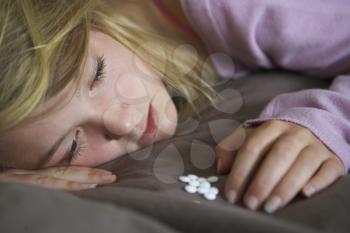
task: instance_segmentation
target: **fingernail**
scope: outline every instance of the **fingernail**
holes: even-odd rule
[[[236,202],[237,194],[234,190],[230,190],[227,194],[227,201],[232,204],[234,204]]]
[[[246,204],[248,207],[249,208],[252,210],[255,210],[257,208],[258,204],[258,199],[256,197],[252,196],[251,196],[247,198],[247,200]]]
[[[107,175],[110,174],[108,175],[114,174],[112,172],[107,170],[101,169],[97,169],[93,171],[95,172],[95,173],[99,175]]]
[[[281,204],[282,201],[280,197],[274,196],[270,201],[265,204],[264,208],[265,212],[270,213],[274,212]]]
[[[217,173],[220,174],[221,168],[221,161],[219,158],[217,161]]]
[[[116,176],[114,175],[105,175],[101,176],[102,179],[107,181],[111,181],[111,182],[115,180],[116,178]]]
[[[90,184],[89,183],[88,188],[96,188],[97,184]]]
[[[316,190],[315,189],[313,186],[307,186],[304,190],[305,195],[309,197],[310,196],[314,193],[315,193]]]

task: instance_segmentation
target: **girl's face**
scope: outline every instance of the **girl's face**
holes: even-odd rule
[[[61,109],[37,122],[13,130],[2,140],[5,146],[5,158],[11,161],[10,165],[25,169],[35,169],[47,167],[64,165],[95,166],[106,162],[159,140],[170,137],[175,133],[177,119],[177,114],[175,106],[168,92],[160,79],[160,74],[151,69],[129,50],[109,36],[100,32],[92,31],[90,37],[89,51],[87,61],[83,71],[82,81],[79,90],[74,96],[72,100]],[[51,99],[35,111],[33,115],[45,114],[48,108],[55,106],[63,101],[73,89],[73,81],[57,96]]]

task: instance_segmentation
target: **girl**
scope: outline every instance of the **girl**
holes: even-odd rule
[[[47,2],[43,0],[1,1],[1,110],[0,116],[1,136],[1,161],[7,169],[1,175],[1,180],[26,182],[59,189],[72,190],[94,187],[98,184],[114,182],[116,177],[108,172],[91,168],[174,134],[179,113],[183,115],[205,98],[212,101],[215,93],[212,88],[216,80],[214,72],[206,61],[208,59],[221,78],[240,78],[259,68],[282,68],[324,78],[335,78],[329,90],[308,90],[281,95],[272,100],[257,119],[250,119],[216,146],[218,173],[228,174],[225,190],[226,199],[232,203],[241,199],[249,209],[256,210],[263,204],[266,211],[271,212],[286,205],[300,190],[308,197],[329,186],[349,170],[350,115],[349,100],[350,78],[345,75],[349,70],[350,34],[347,24],[350,5],[344,0],[330,2],[309,0],[292,2],[263,0],[228,1],[192,0],[116,1],[66,0]],[[198,56],[192,51],[182,44],[191,44],[198,52]]]

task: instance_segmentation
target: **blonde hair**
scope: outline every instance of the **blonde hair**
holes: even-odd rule
[[[215,82],[216,74],[210,66],[203,60],[186,50],[176,51],[176,57],[173,56],[178,44],[174,41],[143,29],[129,19],[122,15],[110,10],[102,1],[90,0],[58,0],[54,1],[40,0],[0,0],[0,58],[0,131],[8,130],[22,123],[33,121],[29,116],[36,108],[57,94],[73,80],[79,82],[81,71],[87,55],[87,48],[89,40],[89,30],[96,29],[109,35],[132,51],[141,59],[161,74],[163,80],[174,99],[180,114],[186,114],[195,109],[202,100],[207,99],[213,103],[215,92],[212,86]],[[195,58],[197,62],[188,70],[188,66]]]

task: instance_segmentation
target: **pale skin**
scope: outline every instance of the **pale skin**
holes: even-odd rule
[[[228,178],[225,185],[225,194],[229,202],[234,203],[240,200],[251,210],[257,210],[261,205],[265,203],[264,210],[268,212],[273,212],[287,205],[300,191],[307,197],[314,195],[329,186],[344,174],[344,170],[343,165],[339,158],[322,143],[310,130],[299,125],[289,122],[277,120],[271,120],[253,128],[239,127],[235,131],[216,146],[216,150],[218,170],[219,174],[228,174]],[[267,206],[267,202],[273,202],[275,199],[275,208]]]
[[[330,150],[308,129],[290,122],[273,120],[252,128],[239,128],[235,130],[220,143],[216,147],[217,162],[220,174],[229,174],[225,188],[225,195],[229,202],[234,203],[242,199],[243,203],[251,210],[256,210],[261,206],[272,200],[275,195],[281,198],[281,203],[276,209],[284,208],[300,191],[306,196],[312,196],[328,187],[344,174],[343,164],[337,156]],[[117,154],[110,153],[117,147],[99,147],[94,145],[95,150],[89,151],[81,160],[71,164],[62,166],[55,163],[62,154],[58,153],[55,160],[40,169],[35,170],[13,169],[0,174],[0,181],[15,181],[28,183],[61,190],[77,190],[95,187],[97,185],[108,184],[115,181],[116,177],[109,172],[92,167],[122,155],[123,150]],[[117,9],[122,9],[146,27],[164,35],[176,35],[175,39],[184,43],[193,45],[201,54],[205,54],[204,45],[185,35],[171,24],[166,22],[153,6],[147,4],[153,1],[131,1],[141,4],[131,4],[133,11],[128,10],[130,6],[127,1],[113,1]],[[93,136],[98,138],[103,145],[107,145],[101,136],[102,132],[90,127],[100,124],[100,129],[104,127],[108,131],[119,127],[123,128],[123,124],[110,127],[105,125],[106,121],[99,121],[102,117],[78,120],[84,127],[88,126],[90,134],[94,132]],[[159,136],[155,141],[172,136],[176,126],[176,114],[173,109],[170,114],[173,124],[163,127],[164,134]],[[172,7],[175,15],[190,26],[186,20],[178,1],[170,1],[166,0],[165,4]],[[160,84],[158,76],[154,72],[152,76],[157,82],[145,88],[151,88],[154,97],[158,93],[164,93],[165,88]],[[157,106],[160,116],[169,117],[169,113],[164,110],[164,104],[160,100],[171,98],[164,94],[159,99]],[[151,102],[149,97],[143,106],[137,106],[139,111],[145,113],[146,106]],[[92,106],[92,99],[84,99],[82,106]],[[250,195],[256,197],[256,205],[252,206],[249,200]],[[118,135],[127,137],[137,132],[127,131]],[[110,63],[109,67],[120,66],[124,64],[115,62]],[[104,48],[106,60],[111,61],[106,54],[112,48]],[[315,191],[311,195],[307,191],[308,187],[314,187]],[[11,136],[15,138],[23,134],[24,130]],[[24,147],[19,155],[24,154],[29,149]],[[104,96],[107,100],[111,101],[110,96]],[[96,109],[96,113],[102,114],[101,110]],[[233,189],[237,193],[234,199]],[[100,156],[102,151],[102,156],[96,157],[97,151]],[[134,150],[141,148],[137,145]],[[145,119],[141,117],[139,123]],[[72,126],[78,122],[71,122]],[[71,116],[76,119],[76,114]],[[68,116],[62,112],[62,116]],[[83,110],[78,109],[76,113]],[[56,121],[60,120],[58,115]],[[135,70],[128,70],[129,73]],[[32,135],[33,131],[27,134]],[[90,126],[86,122],[90,122]]]
[[[160,78],[160,74],[154,71],[131,52],[111,37],[98,31],[91,31],[88,57],[83,69],[82,78],[78,90],[70,101],[64,107],[40,120],[30,124],[18,127],[9,132],[1,139],[5,156],[1,159],[7,158],[9,166],[22,169],[12,169],[0,174],[0,181],[19,181],[56,189],[71,190],[78,190],[84,188],[91,188],[116,181],[116,176],[107,171],[91,167],[102,164],[139,149],[160,140],[170,137],[174,134],[177,123],[177,113],[174,103]],[[61,93],[45,103],[32,113],[33,116],[40,115],[53,105],[57,105],[66,99],[74,90],[72,81]],[[150,106],[155,110],[154,119],[156,126],[155,135],[152,139],[147,141],[141,140],[146,128]],[[50,157],[44,156],[58,141],[57,148]]]

